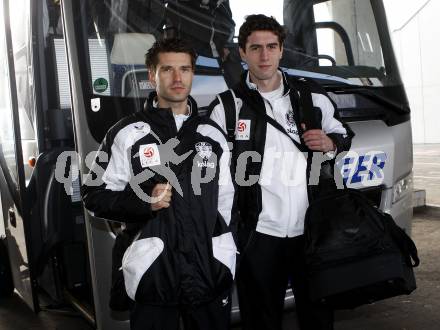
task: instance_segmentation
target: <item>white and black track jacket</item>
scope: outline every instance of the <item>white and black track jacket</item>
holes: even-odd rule
[[[225,135],[211,119],[198,117],[195,102],[190,98],[191,115],[178,132],[171,109],[154,108],[152,94],[144,111],[137,113],[123,119],[110,129],[101,145],[98,155],[82,188],[82,195],[86,208],[96,216],[129,223],[136,222],[145,224],[138,240],[144,242],[141,267],[149,265],[141,277],[134,278],[127,291],[130,297],[140,303],[164,305],[187,304],[197,305],[209,301],[230,288],[235,272],[236,249],[231,229],[235,220],[234,199],[235,190],[232,181],[229,150]],[[156,212],[151,211],[151,203],[142,199],[150,195],[156,183],[173,183],[173,195],[170,207]],[[151,248],[145,249],[145,244],[150,244]]]
[[[254,230],[276,237],[294,237],[303,234],[305,213],[308,206],[310,192],[307,185],[307,160],[303,153],[298,149],[288,136],[263,119],[261,113],[265,113],[277,121],[283,127],[290,137],[304,146],[304,151],[308,151],[301,138],[303,131],[301,127],[298,98],[299,93],[294,84],[295,79],[280,71],[281,86],[271,93],[260,93],[255,84],[250,82],[248,73],[243,76],[240,84],[233,91],[235,96],[236,124],[234,147],[234,158],[237,162],[237,173],[244,172],[244,180],[237,175],[239,196],[240,213],[243,224],[239,228],[248,233]],[[310,89],[313,105],[313,115],[316,119],[317,124],[334,142],[339,153],[350,148],[352,132],[336,118],[335,109],[327,94],[316,83],[306,82]],[[210,106],[210,117],[227,132],[225,112],[220,96]],[[261,158],[249,158],[249,152],[256,152]],[[249,182],[254,177],[258,178],[257,183]]]

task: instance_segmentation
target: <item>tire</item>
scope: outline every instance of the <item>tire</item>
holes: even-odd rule
[[[8,297],[12,295],[14,288],[11,271],[9,257],[7,249],[6,240],[5,238],[0,238],[0,298]]]

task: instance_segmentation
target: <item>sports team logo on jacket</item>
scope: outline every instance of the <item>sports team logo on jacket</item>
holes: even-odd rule
[[[144,155],[148,158],[150,158],[154,156],[154,149],[153,147],[149,147],[145,149],[144,150]]]
[[[198,154],[203,161],[202,162],[198,161],[197,162],[197,166],[200,167],[205,167],[214,168],[215,166],[214,162],[208,162],[208,161],[212,154],[212,146],[207,142],[199,142],[195,144],[195,148]]]
[[[249,120],[241,119],[237,121],[236,130],[236,140],[249,140],[250,138],[250,130],[251,120]]]
[[[153,144],[141,145],[139,148],[139,154],[141,165],[143,168],[147,167],[156,166],[161,164],[160,156],[158,147],[155,143],[151,143]]]
[[[209,143],[205,142],[200,142],[195,145],[195,147],[197,152],[202,159],[207,160],[211,157],[212,151],[212,147]]]
[[[298,132],[294,117],[294,114],[292,109],[290,109],[286,114],[287,132],[290,134],[298,135]]]

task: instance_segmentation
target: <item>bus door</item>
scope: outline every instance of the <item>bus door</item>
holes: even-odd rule
[[[38,304],[36,292],[36,283],[31,261],[31,246],[30,219],[28,197],[28,184],[31,168],[25,165],[25,155],[35,155],[37,151],[32,122],[33,110],[33,94],[28,86],[32,85],[30,70],[31,63],[29,30],[30,14],[30,8],[28,0],[11,1],[5,0],[0,7],[1,24],[0,29],[0,108],[1,122],[0,133],[1,197],[3,218],[14,284],[16,289],[24,300],[34,311],[38,311]]]
[[[125,52],[129,59],[120,56],[116,50],[111,53],[113,43],[118,47],[126,47],[126,38],[112,39],[101,28],[107,18],[105,14],[110,10],[111,2],[66,0],[61,2],[61,6],[70,80],[73,122],[75,137],[75,148],[78,154],[80,172],[87,175],[88,167],[108,129],[122,117],[142,109],[142,100],[134,97],[120,98],[121,89],[126,94],[132,93],[131,85],[140,86],[144,97],[152,89],[146,78],[147,74],[143,70],[143,57],[139,60],[138,56]],[[109,295],[111,284],[111,258],[114,239],[119,226],[95,217],[90,213],[84,212],[93,297],[94,317],[97,329],[106,329],[121,330],[129,328],[128,313],[114,312],[109,309]],[[138,46],[151,44],[152,36],[139,35],[129,35],[132,45]],[[129,65],[125,65],[130,59],[135,60]],[[118,83],[114,85],[115,75]]]

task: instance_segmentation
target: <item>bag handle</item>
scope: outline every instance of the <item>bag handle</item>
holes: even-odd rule
[[[387,226],[392,237],[394,241],[398,246],[404,255],[406,263],[414,268],[420,265],[420,260],[418,256],[418,252],[415,244],[412,239],[408,236],[404,230],[397,225],[393,219],[389,214],[385,213],[387,217],[388,221],[387,222]]]
[[[400,251],[401,251],[405,258],[406,264],[414,268],[420,265],[420,260],[418,254],[417,248],[414,242],[402,228],[397,225],[391,215],[380,210],[367,198],[359,191],[355,189],[349,189],[350,193],[357,195],[360,199],[369,206],[378,210],[386,219],[384,223],[393,240],[397,245]]]

